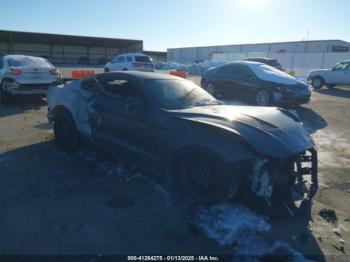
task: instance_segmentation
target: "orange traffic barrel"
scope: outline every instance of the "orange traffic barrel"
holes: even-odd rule
[[[170,71],[169,74],[172,75],[184,78],[185,79],[187,79],[187,73],[184,71]]]

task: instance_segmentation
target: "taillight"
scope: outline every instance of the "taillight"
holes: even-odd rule
[[[51,75],[58,75],[58,71],[55,69],[50,69],[49,72]]]
[[[131,64],[135,67],[141,67],[141,64],[135,63]]]
[[[20,75],[22,72],[22,70],[18,69],[11,68],[11,71],[12,75]]]

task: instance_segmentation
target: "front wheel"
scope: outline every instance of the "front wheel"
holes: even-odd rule
[[[69,150],[76,149],[80,143],[80,137],[79,132],[70,113],[68,111],[64,110],[60,110],[54,114],[54,135],[57,146],[63,149]]]
[[[214,204],[226,201],[233,197],[238,190],[239,184],[239,179],[230,172],[230,166],[211,153],[200,151],[189,154],[185,154],[181,159],[177,171],[178,181],[184,192],[190,197],[197,202],[205,204]]]
[[[260,89],[262,90],[258,90],[255,97],[255,101],[258,106],[266,106],[270,105],[271,101],[271,97],[270,93],[266,90],[264,89]]]
[[[213,96],[215,97],[216,93],[216,87],[213,83],[209,83],[206,87],[207,92]]]
[[[314,89],[321,89],[325,83],[323,79],[324,78],[318,77],[314,77],[312,80],[311,85],[312,85]]]
[[[10,97],[10,95],[6,90],[7,81],[5,81],[1,84],[0,89],[0,104],[4,104],[7,103]]]

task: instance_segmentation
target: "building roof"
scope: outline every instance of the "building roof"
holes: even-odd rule
[[[72,45],[95,46],[104,46],[112,48],[116,47],[120,48],[127,47],[138,44],[144,45],[142,40],[140,40],[110,38],[101,37],[68,35],[58,34],[41,33],[33,32],[12,31],[6,30],[0,30],[0,41],[8,42],[11,39],[16,42],[35,43],[41,44],[45,43],[50,44],[59,44]]]
[[[280,44],[302,43],[324,42],[333,42],[338,41],[350,45],[350,42],[338,39],[328,39],[326,40],[311,40],[293,41],[275,42],[256,43],[235,44],[218,45],[204,46],[198,46],[184,47],[172,48],[168,48],[168,50],[174,49],[189,48],[210,48],[223,47],[242,46],[261,45]]]

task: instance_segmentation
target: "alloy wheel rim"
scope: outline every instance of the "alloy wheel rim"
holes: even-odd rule
[[[315,87],[319,87],[321,84],[321,83],[320,79],[315,79],[314,81],[314,85]]]
[[[257,95],[256,101],[258,105],[262,106],[266,106],[269,102],[269,95],[266,90],[265,92],[263,89],[263,91],[259,91]]]
[[[214,95],[215,91],[215,86],[213,84],[209,84],[208,86],[208,90],[207,91],[212,95]]]

